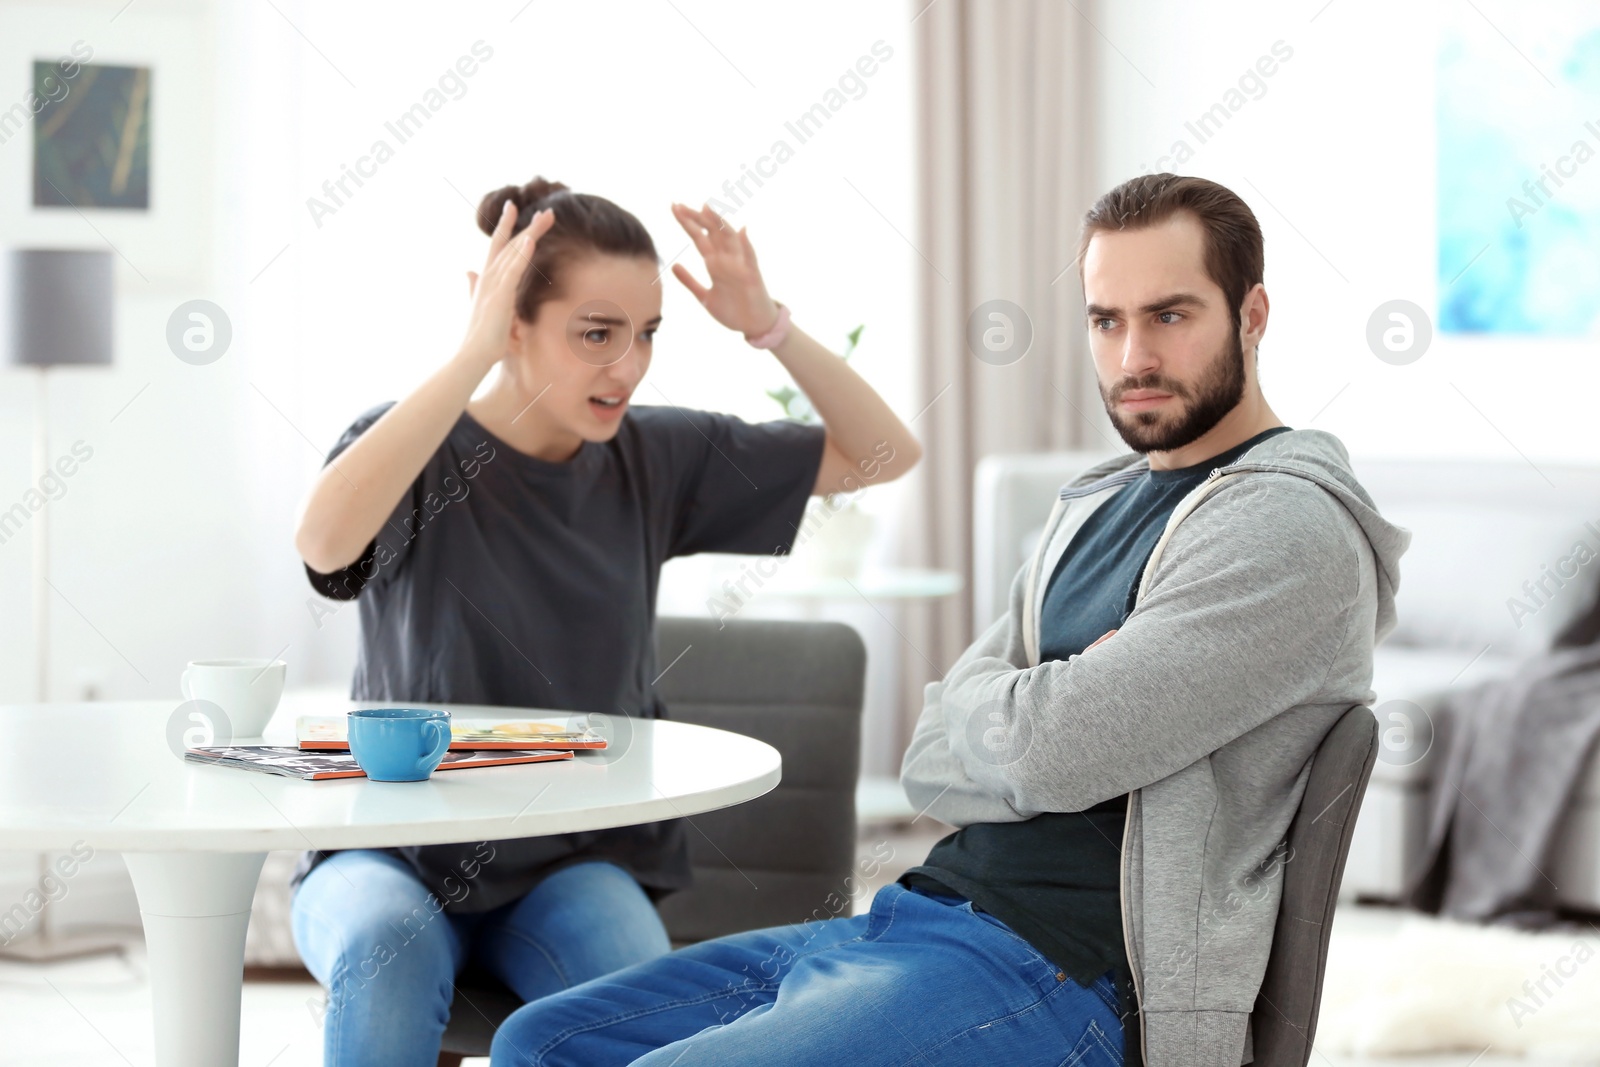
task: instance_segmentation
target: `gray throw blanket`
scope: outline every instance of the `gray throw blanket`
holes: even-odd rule
[[[1600,730],[1600,649],[1600,645],[1558,648],[1527,661],[1512,677],[1483,683],[1450,696],[1433,722],[1436,770],[1430,785],[1428,835],[1425,855],[1402,895],[1408,905],[1459,920],[1497,922],[1532,928],[1555,923],[1557,890],[1552,869],[1556,834],[1586,770]]]

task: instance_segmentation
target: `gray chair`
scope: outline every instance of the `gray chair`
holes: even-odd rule
[[[711,619],[662,617],[657,626],[657,663],[667,668],[655,686],[671,719],[738,732],[771,743],[783,755],[782,782],[758,800],[689,818],[687,827],[694,886],[663,899],[658,908],[675,947],[739,931],[802,921],[826,910],[830,893],[845,896],[856,858],[855,789],[859,772],[860,726],[866,659],[865,647],[856,631],[839,623],[731,619],[720,627]],[[494,1030],[521,1003],[504,985],[471,966],[460,976],[438,1062],[441,1067],[456,1067],[463,1056],[487,1056]]]
[[[1327,733],[1313,757],[1312,770],[1298,812],[1290,828],[1280,905],[1268,964],[1251,1018],[1254,1060],[1256,1067],[1303,1067],[1310,1062],[1335,907],[1356,819],[1378,752],[1377,721],[1367,706],[1359,705],[1348,710]]]

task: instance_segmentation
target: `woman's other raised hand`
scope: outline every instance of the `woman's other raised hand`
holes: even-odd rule
[[[735,230],[708,205],[699,210],[675,202],[672,206],[673,214],[690,236],[703,260],[711,282],[710,287],[702,286],[682,264],[673,263],[672,272],[718,322],[749,337],[759,336],[774,325],[779,309],[768,293],[761,277],[754,250],[744,228]]]

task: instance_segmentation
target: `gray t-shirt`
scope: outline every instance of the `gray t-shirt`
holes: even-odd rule
[[[465,411],[359,561],[328,576],[306,568],[314,590],[331,599],[359,601],[361,642],[350,694],[356,700],[504,705],[647,717],[668,717],[651,684],[657,673],[654,646],[655,604],[660,567],[667,558],[707,551],[770,554],[790,551],[820,465],[825,434],[821,427],[782,420],[752,424],[732,416],[683,408],[631,406],[610,442],[584,442],[573,459],[551,463],[514,450]],[[686,841],[679,819],[607,830],[496,842],[489,862],[474,843],[392,848],[455,913],[483,912],[521,897],[547,875],[576,862],[605,858],[629,870],[654,900],[690,883]],[[328,455],[330,463],[393,404],[368,410],[346,431]],[[305,853],[291,883],[297,884],[326,853]]]

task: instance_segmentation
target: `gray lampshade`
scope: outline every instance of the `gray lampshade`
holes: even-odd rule
[[[106,250],[10,249],[0,253],[0,364],[42,366],[75,365],[106,365],[112,363],[113,272],[112,253]]]

